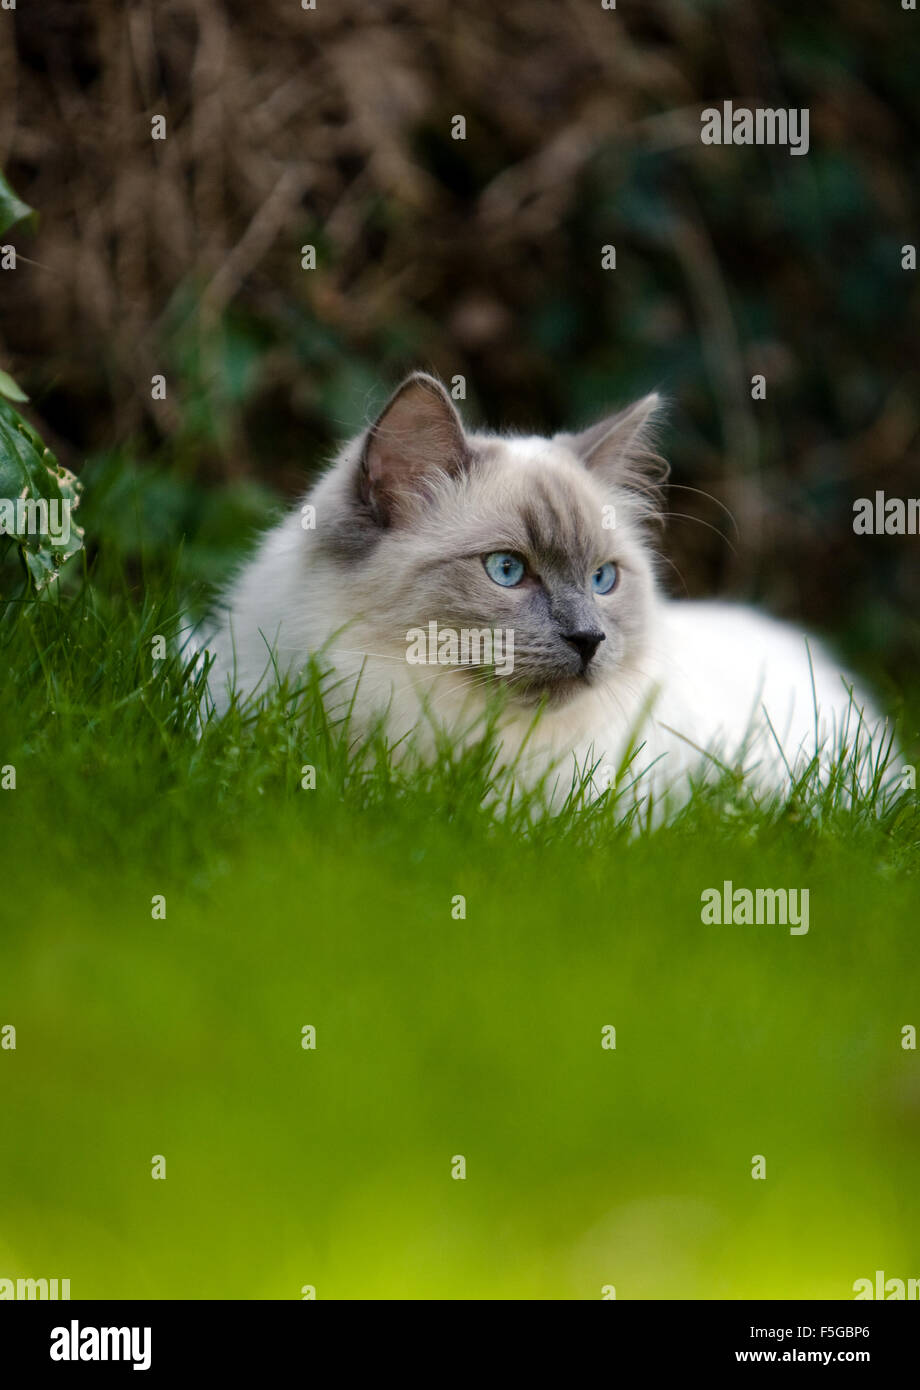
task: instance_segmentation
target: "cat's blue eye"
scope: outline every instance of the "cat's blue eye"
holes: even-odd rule
[[[492,552],[484,557],[483,563],[487,573],[494,582],[504,587],[512,587],[521,582],[525,574],[525,565],[519,556],[509,552]]]
[[[611,562],[606,562],[595,571],[591,577],[592,590],[597,594],[602,595],[610,593],[616,585],[618,577],[618,571],[616,565]]]

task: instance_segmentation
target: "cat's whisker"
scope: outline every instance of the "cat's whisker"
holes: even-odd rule
[[[435,701],[431,702],[428,708],[433,709],[445,699],[455,694],[464,700],[471,691],[485,688],[490,682],[490,675],[485,671],[483,675],[475,677],[466,683],[466,688],[455,685],[442,693]],[[449,669],[461,669],[455,667]]]
[[[669,565],[671,568],[676,573],[682,584],[686,595],[689,595],[689,587],[682,573],[679,569],[675,562],[670,559],[670,557],[663,555],[659,555],[659,558]]]
[[[333,654],[337,652],[344,655],[355,655],[378,660],[383,660],[392,661],[403,664],[407,664],[405,657],[401,657],[388,653],[383,653],[373,652],[356,649],[347,649],[339,647],[333,648],[324,648],[325,653]]]
[[[618,714],[622,716],[624,720],[628,719],[627,713],[618,694],[611,686],[601,687],[601,695],[608,700],[608,702],[613,703]]]
[[[692,486],[679,484],[669,481],[668,486],[668,493],[677,490],[683,490],[701,496],[720,508],[730,519],[738,537],[740,538],[740,531],[734,514],[728,506],[712,494],[704,490]]]
[[[664,511],[660,513],[661,519],[681,519],[693,521],[716,534],[728,547],[733,555],[737,555],[737,550],[727,536],[717,527],[703,519],[690,514],[679,513],[670,511]]]

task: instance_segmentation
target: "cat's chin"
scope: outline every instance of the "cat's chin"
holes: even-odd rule
[[[599,679],[594,672],[576,673],[565,672],[557,675],[525,675],[515,672],[513,676],[503,677],[477,669],[471,673],[463,672],[480,692],[486,691],[504,701],[529,707],[536,707],[542,704],[555,707],[564,705],[597,687]]]
[[[554,677],[530,680],[522,680],[515,683],[514,696],[519,703],[531,708],[536,708],[542,705],[548,708],[558,708],[571,702],[595,688],[597,684],[596,678],[590,674],[565,674]]]

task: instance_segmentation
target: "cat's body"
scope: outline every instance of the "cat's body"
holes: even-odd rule
[[[879,717],[864,694],[851,691],[830,655],[801,633],[739,605],[669,600],[660,594],[646,529],[656,504],[657,462],[646,441],[654,396],[581,435],[541,439],[466,434],[440,383],[417,375],[401,387],[374,426],[346,448],[309,496],[311,528],[300,506],[274,528],[225,594],[221,618],[206,644],[214,657],[209,686],[216,709],[226,708],[232,689],[245,697],[269,691],[278,675],[295,675],[312,656],[335,673],[329,684],[332,713],[350,710],[351,726],[358,734],[383,717],[389,739],[414,756],[433,756],[437,727],[459,740],[481,735],[488,691],[508,682],[499,725],[503,757],[524,784],[551,773],[557,803],[578,771],[593,768],[598,789],[616,778],[641,800],[649,791],[676,804],[686,796],[690,776],[740,767],[755,790],[781,792],[818,751],[828,765],[846,744],[881,738]],[[459,665],[412,665],[407,659],[409,633],[495,629],[514,634],[513,672],[506,677]]]

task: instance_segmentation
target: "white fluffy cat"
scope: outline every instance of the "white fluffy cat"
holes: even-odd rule
[[[782,792],[817,754],[825,767],[858,744],[861,782],[866,786],[886,733],[878,712],[819,644],[750,608],[719,602],[672,601],[660,592],[648,531],[664,472],[648,441],[658,398],[651,396],[580,434],[541,438],[466,433],[445,388],[432,377],[416,373],[400,387],[373,426],[347,445],[305,500],[270,532],[226,592],[207,645],[214,658],[208,685],[218,712],[233,696],[261,696],[279,676],[294,676],[312,656],[331,669],[328,703],[362,732],[382,718],[391,741],[423,758],[435,755],[437,727],[459,742],[481,733],[490,690],[506,694],[499,723],[503,759],[525,785],[550,772],[553,801],[563,799],[576,772],[592,768],[595,788],[617,779],[632,797],[677,805],[687,796],[691,778],[733,768],[758,792]],[[495,630],[513,634],[513,672],[504,676],[489,666],[410,664],[408,635],[435,622],[438,631]]]

